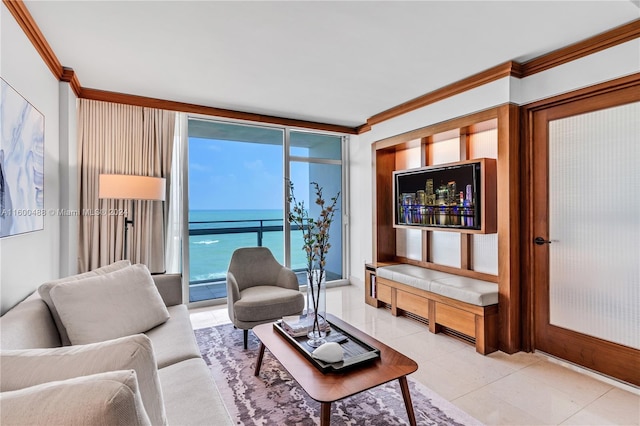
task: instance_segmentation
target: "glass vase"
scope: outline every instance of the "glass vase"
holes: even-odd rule
[[[326,343],[325,337],[328,325],[326,318],[326,271],[314,270],[307,274],[307,299],[306,303],[307,307],[308,339],[307,344],[314,348]]]

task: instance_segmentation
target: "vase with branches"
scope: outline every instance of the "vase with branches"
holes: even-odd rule
[[[322,187],[316,182],[310,183],[315,193],[315,203],[321,211],[316,219],[310,216],[310,206],[305,206],[304,200],[297,200],[294,194],[294,187],[293,182],[289,181],[289,191],[288,198],[290,205],[289,222],[298,226],[303,235],[303,247],[306,257],[307,291],[307,316],[309,328],[308,335],[309,339],[308,344],[313,347],[317,347],[325,342],[326,331],[325,308],[326,259],[330,248],[329,235],[330,228],[337,210],[336,206],[340,195],[340,191],[327,202],[324,197]]]

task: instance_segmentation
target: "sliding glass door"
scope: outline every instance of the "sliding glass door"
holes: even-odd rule
[[[204,120],[189,120],[188,202],[189,206],[188,228],[189,236],[188,252],[189,300],[195,302],[226,297],[226,273],[232,253],[236,248],[251,246],[267,246],[281,263],[285,260],[282,233],[284,200],[282,179],[284,131],[280,129],[241,125]]]
[[[302,233],[288,224],[285,219],[289,208],[285,194],[288,189],[287,181],[294,182],[297,197],[310,207],[311,217],[317,216],[310,182],[317,182],[322,188],[327,199],[342,191],[343,184],[342,167],[343,137],[299,131],[284,128],[242,124],[191,117],[188,121],[188,167],[186,187],[188,208],[188,243],[183,246],[183,270],[189,281],[189,301],[193,303],[226,298],[226,274],[232,252],[239,247],[258,246],[268,247],[280,263],[298,271],[300,284],[305,283],[305,254],[302,248]],[[341,193],[338,210],[331,228],[331,248],[327,264],[328,280],[343,279],[343,252],[342,201],[345,195]]]

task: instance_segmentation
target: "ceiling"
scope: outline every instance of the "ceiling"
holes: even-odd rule
[[[318,1],[275,2],[254,1],[24,1],[27,7],[63,66],[74,69],[83,87],[266,115],[354,127],[363,124],[371,116],[446,85],[510,60],[522,62],[640,18],[640,9],[633,0],[614,1],[380,1]]]

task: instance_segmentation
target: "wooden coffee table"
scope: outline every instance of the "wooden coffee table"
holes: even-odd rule
[[[302,355],[296,348],[274,329],[272,323],[259,325],[253,328],[253,332],[261,341],[258,360],[255,369],[255,376],[259,374],[266,347],[311,398],[321,403],[321,425],[330,425],[331,403],[396,379],[398,379],[406,408],[410,425],[416,425],[416,421],[406,376],[416,371],[418,367],[416,362],[332,315],[328,315],[328,320],[356,338],[380,350],[380,358],[344,372],[336,373],[332,372],[323,374]]]

